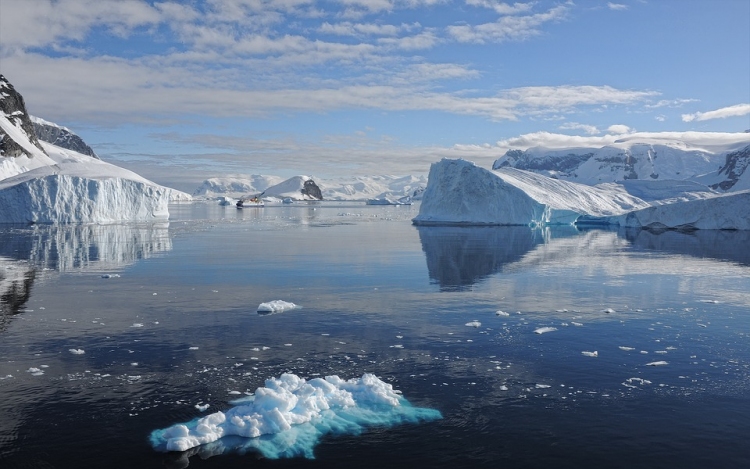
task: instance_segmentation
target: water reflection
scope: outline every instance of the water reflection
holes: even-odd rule
[[[40,272],[51,271],[61,272],[120,269],[141,259],[147,259],[158,253],[170,251],[172,247],[168,223],[144,225],[45,225],[16,227],[7,226],[0,230],[0,333],[7,329],[13,316],[22,313],[31,296],[33,286],[38,279]]]
[[[29,262],[32,268],[55,270],[61,272],[81,270],[120,268],[141,259],[147,259],[158,253],[172,251],[172,245],[168,223],[143,225],[38,225],[24,229],[10,228],[0,230],[0,257]]]
[[[600,256],[604,253],[619,250],[626,244],[638,249],[726,261],[750,267],[750,231],[699,230],[691,232],[666,231],[659,233],[638,229],[623,229],[616,231],[593,229],[580,231],[574,227],[535,228],[523,227],[439,227],[417,226],[430,278],[440,285],[441,291],[458,291],[465,290],[485,278],[501,272],[510,264],[527,266],[559,262],[584,265],[590,262],[590,255]]]
[[[622,229],[617,234],[631,243],[636,249],[654,250],[700,258],[710,258],[722,261],[727,261],[750,267],[750,231],[706,230],[698,230],[691,232],[667,231],[659,233],[638,229]]]
[[[533,228],[520,226],[504,227],[472,227],[418,226],[417,228],[425,255],[430,278],[438,283],[442,291],[458,291],[466,289],[486,277],[502,271],[504,265],[518,261],[527,253],[540,244],[548,243],[554,238],[576,236],[579,232],[575,227]]]

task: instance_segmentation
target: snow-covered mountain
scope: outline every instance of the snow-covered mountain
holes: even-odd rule
[[[251,195],[263,194],[264,197],[271,197],[300,199],[301,192],[305,180],[313,180],[320,189],[322,200],[362,200],[387,197],[398,198],[408,195],[414,199],[420,199],[427,182],[426,176],[392,176],[388,175],[334,179],[322,179],[305,176],[298,176],[285,180],[277,176],[254,175],[238,175],[234,176],[210,178],[204,181],[202,185],[194,192],[194,196],[210,198],[225,196],[236,198]]]
[[[124,221],[148,221],[168,218],[168,204],[170,200],[190,200],[190,195],[158,185],[130,171],[80,153],[38,140],[21,96],[4,77],[0,76],[0,223],[110,223]]]
[[[466,161],[445,159],[432,165],[419,214],[413,221],[419,225],[529,225],[534,226],[584,224],[609,225],[658,229],[750,229],[750,191],[720,193],[702,185],[681,181],[629,181],[591,186],[548,177],[537,173],[505,167],[494,171],[486,170]]]
[[[38,139],[66,149],[73,150],[80,153],[99,159],[93,149],[89,146],[77,135],[67,128],[34,116],[29,115],[30,119],[33,125],[35,133]]]
[[[713,138],[704,134],[688,135],[682,140],[653,134],[633,135],[606,146],[590,148],[553,148],[534,147],[526,150],[509,150],[505,155],[494,162],[493,169],[509,167],[538,173],[554,178],[591,185],[607,182],[631,180],[676,180],[713,181],[709,185],[719,190],[738,190],[734,187],[741,176],[739,169],[744,170],[741,153],[750,145],[750,134],[716,134]],[[709,179],[702,177],[708,174],[714,174]],[[739,160],[735,164],[729,161]]]
[[[223,196],[238,198],[248,194],[257,194],[261,193],[270,187],[281,183],[284,179],[278,176],[258,175],[231,175],[233,176],[217,177],[207,179],[193,192],[193,196],[199,197],[212,198]]]
[[[270,187],[263,191],[260,195],[266,198],[274,198],[283,199],[288,198],[294,200],[322,200],[323,197],[320,189],[312,178],[308,176],[295,176]]]
[[[716,171],[694,178],[695,181],[706,185],[714,189],[722,191],[740,191],[750,189],[750,171],[746,171],[750,163],[750,144],[742,149],[726,154],[724,165]]]

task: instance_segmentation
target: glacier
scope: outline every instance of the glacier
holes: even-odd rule
[[[605,225],[659,229],[750,229],[750,191],[720,193],[705,186],[684,181],[625,181],[592,186],[548,177],[537,173],[506,167],[490,171],[465,160],[444,159],[432,165],[419,213],[413,220],[414,225],[513,225],[536,226],[571,225]]]
[[[303,456],[310,459],[314,458],[313,449],[323,435],[330,434],[360,434],[369,426],[392,426],[397,424],[430,421],[442,418],[440,412],[434,409],[414,407],[391,386],[373,375],[365,373],[362,377],[344,380],[335,375],[307,380],[290,373],[284,373],[280,377],[266,380],[264,387],[258,387],[253,395],[233,402],[235,406],[224,412],[220,411],[184,423],[153,431],[150,436],[151,445],[158,451],[186,451],[203,445],[210,454],[256,450],[269,459]]]

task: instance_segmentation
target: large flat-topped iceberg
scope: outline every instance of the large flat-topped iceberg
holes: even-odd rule
[[[124,221],[151,221],[168,219],[168,204],[171,200],[190,199],[188,195],[156,184],[132,172],[89,156],[42,142],[46,155],[36,155],[30,159],[36,162],[45,158],[53,162],[29,170],[25,167],[18,167],[15,175],[0,180],[0,223],[112,223]],[[18,166],[6,159],[6,167]]]
[[[631,210],[649,206],[646,202],[629,194],[619,185],[605,189],[549,178],[538,174],[507,168],[495,171],[486,170],[464,160],[444,159],[431,167],[419,214],[414,220],[415,224],[426,225],[545,225],[572,224],[582,215],[605,217],[623,214]]]
[[[554,179],[535,173],[509,168],[492,171],[481,168],[468,161],[445,159],[432,165],[419,214],[413,221],[418,225],[517,225],[532,226],[586,224],[612,225],[666,229],[750,229],[750,191],[720,194],[702,185],[684,181],[652,181],[613,183],[591,186]]]

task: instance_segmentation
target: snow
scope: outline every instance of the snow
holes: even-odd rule
[[[1,176],[7,176],[0,180],[0,223],[93,223],[102,224],[126,221],[152,221],[168,219],[168,203],[173,200],[190,200],[190,195],[158,185],[130,171],[86,155],[41,142],[49,157],[40,152],[32,158],[15,158],[13,163],[4,162]],[[33,159],[34,167],[26,166]]]
[[[214,198],[223,195],[228,197],[237,198],[250,194],[254,195],[263,193],[263,197],[271,197],[280,199],[299,200],[301,195],[299,191],[304,180],[312,178],[321,190],[324,200],[348,200],[387,199],[395,201],[407,196],[415,200],[420,199],[427,182],[426,176],[420,175],[395,176],[391,175],[362,176],[332,179],[321,179],[313,177],[301,176],[285,180],[279,176],[257,175],[233,175],[224,177],[216,177],[205,180],[193,194],[197,197]]]
[[[539,334],[543,334],[545,333],[557,331],[557,328],[553,327],[541,327],[534,330],[534,333]]]
[[[257,309],[257,313],[276,313],[297,308],[300,307],[293,303],[280,300],[275,300],[268,302],[260,303]]]
[[[681,181],[611,183],[591,186],[550,178],[536,173],[509,168],[492,171],[481,168],[468,161],[444,159],[433,164],[418,216],[412,221],[418,225],[517,225],[534,226],[588,224],[667,229],[750,229],[750,190],[721,194],[710,189]]]
[[[360,378],[344,380],[336,376],[307,380],[286,372],[278,378],[269,379],[250,396],[234,402],[236,405],[225,412],[219,411],[191,421],[151,432],[150,438],[153,448],[162,451],[183,451],[203,445],[212,444],[207,450],[222,452],[231,449],[256,450],[269,459],[299,456],[314,458],[313,449],[322,436],[329,434],[358,434],[370,425],[389,426],[404,423],[415,423],[443,418],[438,410],[414,407],[390,385],[371,374],[365,374]],[[242,438],[226,438],[233,436]]]

